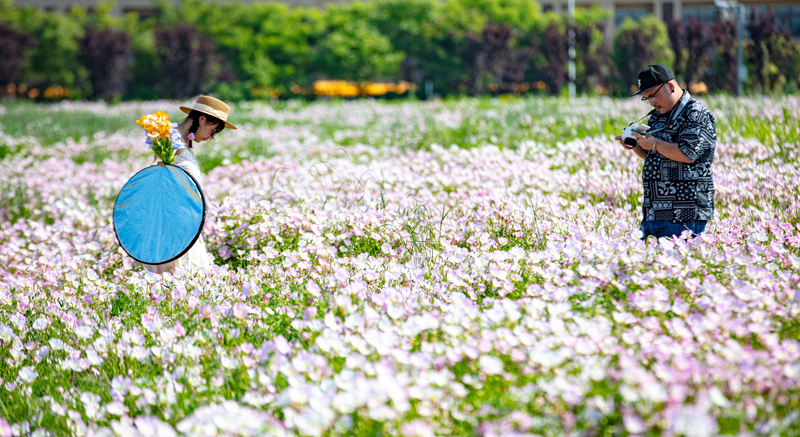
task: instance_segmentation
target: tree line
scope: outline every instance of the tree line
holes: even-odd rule
[[[414,82],[418,95],[431,86],[437,95],[478,95],[512,93],[563,94],[567,83],[568,31],[574,31],[577,54],[577,92],[585,94],[627,95],[640,68],[652,63],[669,64],[686,84],[701,84],[711,92],[736,92],[736,23],[725,20],[712,25],[693,19],[666,24],[652,16],[622,21],[609,42],[604,36],[609,12],[597,7],[577,9],[573,25],[566,16],[544,11],[534,0],[376,0],[332,5],[324,9],[288,6],[277,2],[242,4],[184,0],[177,6],[166,0],[158,0],[159,14],[144,18],[132,13],[117,18],[110,13],[113,3],[103,3],[92,12],[76,7],[67,14],[15,7],[10,0],[0,1],[0,94],[39,99],[131,99],[186,98],[202,93],[212,93],[226,99],[313,97],[313,82],[320,80]],[[746,59],[749,72],[747,91],[764,92],[797,90],[800,73],[800,48],[787,31],[779,29],[774,14],[754,15],[747,24]]]

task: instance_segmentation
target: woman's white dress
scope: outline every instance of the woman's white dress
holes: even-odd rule
[[[155,265],[142,263],[147,270],[155,273],[174,272],[176,268],[181,267],[190,271],[195,271],[199,269],[204,269],[210,266],[209,258],[204,240],[201,234],[187,253],[178,259],[168,263]],[[202,187],[202,175],[197,161],[190,148],[183,148],[181,153],[177,156],[174,164],[189,173]]]

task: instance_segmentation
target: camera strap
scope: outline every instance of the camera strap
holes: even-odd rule
[[[640,118],[629,124],[629,126],[633,126],[636,123],[647,117],[651,116],[653,114],[658,110],[654,109],[652,110]]]
[[[686,106],[689,99],[687,96],[688,92],[684,91],[684,94],[681,99],[677,108],[675,109],[671,115],[670,120],[672,122],[674,122],[681,113],[682,113]]]

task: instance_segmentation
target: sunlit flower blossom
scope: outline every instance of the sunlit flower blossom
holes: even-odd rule
[[[481,369],[483,372],[489,375],[497,375],[503,373],[503,364],[501,360],[496,357],[489,355],[484,355],[480,357],[479,361]]]
[[[20,369],[19,374],[20,379],[26,383],[30,384],[34,382],[39,375],[34,366],[26,366]]]
[[[578,105],[535,98],[383,103],[372,101],[296,104],[242,103],[253,123],[195,152],[207,171],[203,184],[207,207],[203,237],[213,264],[207,269],[180,268],[165,275],[146,273],[118,247],[109,213],[118,189],[153,157],[127,129],[44,145],[34,130],[0,132],[0,149],[8,151],[0,175],[0,249],[0,339],[9,373],[1,382],[9,404],[41,422],[14,418],[14,433],[25,436],[63,430],[79,435],[340,435],[376,432],[395,435],[433,435],[457,432],[485,436],[572,434],[588,431],[711,436],[730,429],[730,417],[741,417],[736,433],[786,434],[799,423],[795,408],[800,388],[800,347],[793,336],[800,280],[797,136],[783,121],[799,119],[800,98],[713,98],[721,128],[714,163],[717,216],[700,239],[637,240],[641,162],[605,135],[607,121],[642,116],[642,105],[621,100],[580,98]],[[129,117],[175,103],[163,102],[66,103],[36,108],[44,118],[75,110]],[[775,132],[774,138],[736,131],[744,113]],[[572,139],[576,125],[595,136]],[[432,144],[443,137],[458,144]]]

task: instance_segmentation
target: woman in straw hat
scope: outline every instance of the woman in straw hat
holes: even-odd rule
[[[180,167],[194,177],[197,182],[202,185],[199,164],[194,155],[193,144],[213,139],[215,135],[225,128],[238,129],[227,120],[231,108],[223,102],[215,98],[207,96],[199,96],[191,108],[182,106],[181,110],[188,115],[185,120],[173,128],[173,138],[180,137],[183,147],[176,151],[175,165]],[[203,237],[201,235],[187,253],[178,259],[168,263],[155,265],[151,264],[143,264],[147,270],[155,273],[172,272],[178,267],[185,267],[190,269],[207,268],[210,264]],[[158,158],[154,164],[159,163]]]

